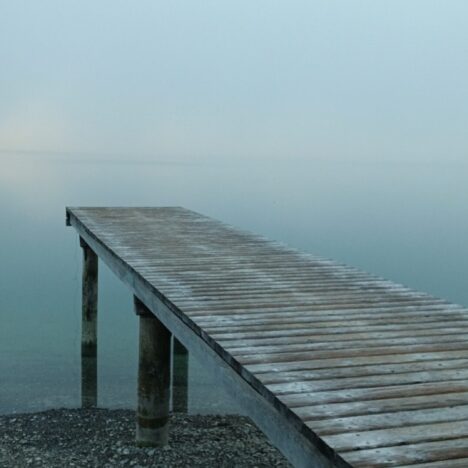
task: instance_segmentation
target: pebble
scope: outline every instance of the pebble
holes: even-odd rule
[[[66,466],[105,468],[120,466],[131,466],[135,468],[158,467],[174,467],[265,468],[274,467],[286,468],[291,466],[252,423],[249,419],[238,416],[203,416],[176,414],[172,415],[169,445],[162,449],[140,448],[134,445],[135,413],[129,410],[83,409],[72,410],[62,409],[32,414],[20,414],[0,416],[0,467],[21,468],[25,466],[59,468]]]

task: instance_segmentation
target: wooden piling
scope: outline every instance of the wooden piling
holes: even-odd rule
[[[173,371],[172,394],[172,404],[174,412],[187,413],[188,407],[188,352],[184,345],[174,336],[173,339]]]
[[[168,330],[146,307],[136,296],[134,300],[136,314],[140,316],[139,349],[138,387],[138,400],[136,442],[141,446],[165,446],[168,441],[170,390],[170,372],[171,334]]]
[[[82,290],[82,324],[81,347],[81,396],[83,408],[97,407],[97,314],[98,292],[98,258],[95,253],[81,237],[80,244],[83,250],[83,267]]]

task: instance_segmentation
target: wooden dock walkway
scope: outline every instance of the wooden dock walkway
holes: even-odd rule
[[[129,287],[136,297],[137,311],[146,308],[192,353],[217,372],[219,379],[258,425],[296,467],[468,467],[468,310],[347,266],[298,251],[182,208],[67,208],[67,220],[78,232],[84,245],[105,262]],[[90,311],[97,291],[92,291]]]

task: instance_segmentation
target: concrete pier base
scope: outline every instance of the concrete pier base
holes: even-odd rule
[[[82,238],[80,238],[80,244],[83,250],[82,304],[81,355],[81,399],[83,408],[97,407],[97,316],[98,294],[98,258],[94,251],[90,248]]]
[[[166,445],[168,441],[170,393],[170,372],[171,334],[168,330],[146,307],[140,300],[134,297],[135,310],[140,320],[139,345],[138,390],[138,402],[136,436],[136,443],[141,446],[151,446],[160,447]]]

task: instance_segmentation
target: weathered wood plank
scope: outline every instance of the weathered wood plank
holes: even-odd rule
[[[318,391],[342,389],[343,390],[359,388],[391,386],[401,384],[412,384],[426,382],[449,382],[468,379],[468,369],[450,369],[448,370],[436,370],[408,373],[388,374],[353,377],[346,377],[335,379],[328,379],[308,381],[306,380],[297,380],[291,382],[267,384],[266,387],[276,395],[280,395],[298,393],[308,393]]]
[[[297,407],[310,406],[322,404],[353,402],[365,402],[371,400],[381,400],[385,404],[383,400],[413,396],[437,395],[441,398],[448,398],[454,393],[468,391],[468,382],[462,380],[458,381],[420,383],[379,387],[375,387],[357,388],[344,390],[340,389],[336,390],[319,391],[307,393],[291,394],[279,395],[278,398],[285,403],[288,407],[293,409]]]
[[[401,355],[427,353],[431,353],[441,351],[452,351],[456,350],[465,351],[468,349],[468,342],[464,341],[462,342],[436,343],[416,345],[396,346],[392,346],[372,348],[365,347],[339,350],[335,349],[303,352],[277,353],[267,354],[235,355],[237,361],[243,365],[254,364],[272,364],[289,362],[290,363],[315,359],[345,358],[370,356],[395,355]]]
[[[343,417],[318,421],[308,421],[308,425],[316,432],[322,436],[376,430],[402,428],[408,426],[437,424],[468,420],[468,405],[459,405],[453,408],[451,407],[446,407],[431,409],[426,408],[386,413]]]
[[[435,423],[410,426],[406,425],[396,428],[382,429],[363,432],[351,432],[344,434],[325,436],[322,438],[339,451],[343,453],[352,451],[399,446],[409,444],[420,444],[426,442],[451,441],[449,439],[468,437],[468,421],[452,421],[448,423]]]
[[[325,419],[332,419],[344,417],[397,412],[421,409],[444,408],[451,408],[468,404],[468,392],[464,391],[454,392],[443,394],[438,393],[426,395],[417,396],[387,398],[359,401],[351,401],[343,403],[318,403],[314,405],[294,407],[294,411],[299,417],[305,421],[315,421]]]
[[[347,461],[356,467],[363,468],[383,468],[407,465],[413,466],[415,464],[431,462],[446,462],[443,466],[448,468],[452,467],[455,460],[460,459],[468,458],[468,438],[461,437],[448,440],[447,439],[425,443],[410,444],[390,447],[381,447],[374,449],[345,452],[344,455]],[[429,464],[428,468],[432,468]]]
[[[433,371],[463,369],[468,367],[468,358],[462,359],[426,361],[408,363],[384,364],[377,366],[361,366],[330,368],[305,371],[294,371],[272,372],[259,375],[259,379],[266,385],[300,381],[317,380],[352,377],[361,377],[391,375],[407,373],[409,374],[422,371],[426,372]]]
[[[260,334],[254,338],[231,339],[223,341],[224,345],[231,350],[238,350],[241,355],[244,348],[257,347],[259,351],[264,346],[277,346],[314,343],[339,342],[344,343],[348,341],[363,340],[370,339],[368,340],[407,338],[430,337],[459,334],[464,331],[457,327],[441,327],[418,330],[395,330],[350,332],[346,329],[343,331],[332,329],[313,330],[310,334],[293,336],[281,336],[265,337]],[[198,324],[200,322],[194,321]]]
[[[365,303],[354,304],[344,303],[340,304],[312,301],[301,301],[294,304],[281,302],[261,303],[256,304],[255,307],[251,308],[244,304],[238,304],[237,306],[213,307],[208,310],[209,305],[205,305],[205,308],[199,306],[191,307],[186,307],[187,312],[192,317],[208,316],[215,317],[236,314],[252,314],[260,312],[268,312],[275,311],[280,313],[292,311],[305,310],[312,312],[325,311],[333,311],[338,309],[345,310],[354,310],[358,311],[370,309],[374,309],[378,306],[381,310],[398,308],[403,309],[407,307],[421,307],[439,305],[444,305],[443,302],[418,301],[414,300],[406,302],[387,302],[383,299],[378,304],[374,303],[367,304]],[[179,287],[184,288],[183,283]],[[461,309],[458,306],[456,310]]]
[[[433,462],[425,463],[420,464],[420,463],[408,465],[399,465],[399,468],[449,468],[447,467],[454,468],[468,468],[468,458],[456,458],[458,459],[453,459]]]
[[[328,358],[327,354],[321,357],[312,357],[308,356],[308,360],[289,361],[273,363],[257,363],[243,366],[257,376],[265,373],[301,370],[321,369],[347,367],[359,367],[365,365],[379,366],[383,364],[394,363],[408,363],[443,359],[446,360],[464,358],[468,356],[468,348],[463,344],[461,348],[451,351],[444,349],[438,351],[434,350],[427,352],[422,352],[403,354],[398,354],[388,353],[366,356],[341,356]]]
[[[244,337],[255,335],[255,332],[259,332],[263,335],[270,332],[279,332],[277,331],[292,333],[325,328],[330,328],[340,330],[352,328],[354,330],[360,327],[365,327],[371,331],[375,329],[385,329],[390,326],[398,326],[406,330],[408,326],[419,325],[416,329],[427,328],[434,328],[438,330],[441,326],[445,325],[468,328],[468,317],[446,316],[448,317],[432,315],[431,316],[422,318],[418,317],[410,317],[393,319],[376,317],[375,319],[347,321],[338,319],[334,319],[325,321],[314,321],[312,318],[308,321],[303,321],[296,323],[288,323],[283,320],[279,320],[274,323],[266,323],[263,325],[245,325],[230,326],[228,330],[221,327],[205,327],[203,328],[215,338],[223,339],[224,336],[229,337],[240,334]]]
[[[463,333],[463,329],[445,329],[444,331],[436,330],[413,336],[399,336],[387,338],[379,336],[383,332],[367,334],[363,333],[349,334],[346,338],[341,340],[332,334],[330,340],[328,335],[323,335],[318,338],[307,335],[296,337],[292,337],[288,336],[286,340],[282,336],[280,343],[274,343],[276,336],[269,340],[253,339],[248,339],[249,343],[243,343],[244,346],[233,346],[231,341],[225,342],[221,341],[225,348],[234,355],[247,355],[255,353],[269,354],[290,352],[313,351],[327,349],[345,349],[360,348],[364,345],[375,348],[380,347],[437,343],[450,342],[465,342],[467,334]],[[266,341],[273,344],[262,345]],[[289,345],[287,341],[294,341]]]
[[[200,325],[205,327],[218,328],[243,325],[255,325],[260,322],[265,324],[274,323],[280,320],[289,323],[296,323],[307,322],[313,320],[321,321],[331,319],[365,320],[377,318],[381,319],[388,318],[396,319],[400,317],[429,317],[433,315],[440,316],[453,316],[457,313],[454,309],[443,306],[438,307],[407,308],[394,308],[389,310],[383,309],[372,309],[366,313],[359,309],[336,310],[324,311],[309,309],[290,311],[276,310],[269,312],[250,314],[231,314],[219,317],[203,316],[192,315],[192,318]],[[459,315],[467,315],[464,310],[460,308]]]
[[[208,313],[211,309],[222,310],[238,310],[241,308],[251,307],[260,309],[264,307],[275,307],[280,308],[287,307],[291,307],[290,298],[273,302],[269,302],[267,297],[264,301],[245,298],[240,301],[224,301],[216,297],[208,301],[205,296],[199,297],[193,296],[192,301],[188,296],[183,296],[176,299],[177,304],[189,313],[198,311],[200,314],[204,310]],[[360,307],[382,305],[399,306],[423,304],[433,304],[437,302],[426,299],[410,298],[402,298],[392,299],[392,297],[386,297],[378,296],[368,299],[364,297],[357,298],[339,298],[331,300],[326,298],[323,299],[311,297],[307,298],[299,296],[299,300],[302,299],[298,304],[313,307],[337,308],[340,307]]]

